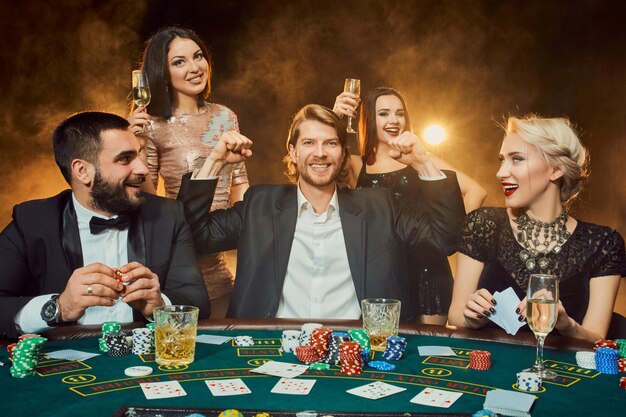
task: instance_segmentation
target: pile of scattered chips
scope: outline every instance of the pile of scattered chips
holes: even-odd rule
[[[235,342],[236,345],[240,347],[249,347],[254,346],[254,342],[252,337],[250,336],[238,336],[234,338]]]
[[[375,369],[383,371],[392,371],[396,369],[396,365],[387,362],[381,361],[369,361],[368,366],[374,369]]]
[[[527,372],[523,371],[518,373],[517,374],[517,388],[522,391],[526,391],[535,392],[541,390],[542,381],[539,375],[533,372]]]
[[[395,336],[389,336],[387,339],[386,349],[383,353],[383,358],[386,360],[399,360],[402,356],[406,348],[407,344],[405,337]]]
[[[282,343],[282,351],[286,353],[295,353],[296,348],[301,344],[299,340],[301,335],[301,331],[295,330],[283,330],[281,339]]]
[[[18,337],[18,344],[8,345],[9,353],[12,364],[10,371],[11,376],[17,378],[23,378],[35,375],[39,357],[39,351],[41,347],[47,340],[47,339],[36,334],[28,334]]]
[[[595,357],[595,352],[587,351],[576,351],[576,357],[577,365],[582,368],[596,370]]]
[[[616,349],[605,347],[601,347],[596,349],[595,354],[596,369],[600,372],[606,374],[618,374],[618,367],[617,362],[619,355]]]
[[[490,352],[486,351],[478,350],[470,352],[470,366],[469,364],[470,369],[479,370],[486,370],[490,369],[491,365],[491,356]]]
[[[341,365],[341,373],[351,376],[357,376],[361,374],[363,369],[363,361],[361,355],[361,345],[354,341],[345,341],[340,344],[340,352],[339,356]]]

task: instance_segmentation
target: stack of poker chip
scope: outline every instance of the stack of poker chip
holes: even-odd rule
[[[517,388],[522,391],[538,392],[541,389],[542,381],[540,377],[537,373],[531,372],[524,371],[517,373]]]
[[[395,336],[389,336],[387,339],[386,348],[382,355],[385,360],[399,360],[402,356],[406,348],[407,344],[405,337]]]
[[[486,370],[490,369],[491,365],[491,356],[490,352],[486,351],[478,350],[470,352],[470,366],[469,364],[470,369],[479,370]]]
[[[615,341],[606,339],[602,339],[597,341],[594,343],[594,351],[597,351],[597,349],[602,348],[608,348],[613,349],[617,351],[619,348],[618,343]]]
[[[618,351],[611,348],[601,347],[596,349],[595,354],[596,370],[602,373],[607,374],[618,374],[618,366],[617,362],[619,357]]]
[[[122,332],[112,332],[106,334],[105,338],[106,342],[107,352],[110,356],[118,357],[125,356],[131,353],[132,349],[127,342],[126,337],[126,333]]]
[[[112,321],[110,322],[106,322],[102,323],[102,337],[98,339],[99,345],[99,350],[102,352],[108,352],[108,348],[106,342],[106,335],[110,333],[120,332],[122,327],[121,323]]]
[[[146,327],[141,328],[136,328],[132,330],[132,353],[136,355],[140,355],[147,354],[151,353],[153,348],[153,334],[152,330]]]
[[[361,345],[354,341],[345,341],[340,344],[340,351],[339,355],[340,359],[342,373],[351,376],[357,376],[361,374],[363,369],[363,362],[361,356]]]
[[[351,340],[349,334],[345,332],[332,332],[330,338],[329,347],[327,353],[327,355],[321,358],[321,361],[333,365],[340,365],[340,344]]]
[[[296,347],[295,352],[297,358],[300,362],[307,363],[317,362],[320,358],[315,348],[309,345],[300,346]]]
[[[301,333],[299,339],[299,345],[302,346],[310,345],[310,343],[311,335],[314,329],[323,327],[323,325],[318,323],[304,323],[301,327]]]
[[[626,358],[626,339],[616,339],[615,342],[617,343],[618,347],[618,353],[620,358]]]
[[[348,331],[348,332],[352,340],[360,344],[362,349],[363,350],[371,350],[370,339],[365,330],[361,329],[352,329]]]
[[[626,358],[619,358],[617,362],[618,368],[619,373],[626,373]]]
[[[284,353],[294,353],[296,348],[300,345],[299,339],[302,331],[296,330],[283,330],[281,339],[282,345],[281,349]]]
[[[576,361],[578,366],[582,368],[591,369],[596,370],[595,356],[595,352],[589,351],[577,351],[576,354]]]
[[[252,337],[243,335],[244,336],[237,336],[234,338],[235,344],[239,347],[249,347],[254,346],[254,341]]]
[[[317,328],[312,331],[310,341],[310,345],[315,348],[318,354],[321,358],[326,356],[329,348],[330,342],[330,337],[332,333],[332,330],[327,328]]]
[[[12,363],[10,370],[11,377],[22,378],[35,375],[39,357],[39,351],[41,347],[47,340],[46,338],[35,335],[26,335],[20,336],[21,340],[13,347],[10,352]]]

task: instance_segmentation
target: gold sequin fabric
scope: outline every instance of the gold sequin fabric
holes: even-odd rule
[[[147,134],[147,156],[150,173],[156,189],[159,174],[163,179],[166,196],[175,199],[179,191],[182,175],[200,168],[218,141],[222,133],[233,130],[240,131],[236,114],[223,105],[209,103],[197,114],[186,114],[176,110],[169,120],[156,119],[152,129]],[[224,252],[200,256],[199,261],[210,299],[219,298],[232,292],[234,278],[228,269]],[[230,191],[232,186],[249,182],[244,162],[233,165],[225,166],[220,174],[211,210],[230,208]]]

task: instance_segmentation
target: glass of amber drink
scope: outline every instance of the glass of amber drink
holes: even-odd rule
[[[379,298],[365,299],[361,301],[363,328],[370,338],[371,351],[385,351],[388,336],[396,336],[398,332],[400,316],[401,304],[400,300]]]
[[[155,352],[156,362],[160,365],[187,365],[193,362],[195,357],[195,349],[198,315],[199,311],[198,307],[182,305],[173,305],[160,307],[154,309],[155,338]]]

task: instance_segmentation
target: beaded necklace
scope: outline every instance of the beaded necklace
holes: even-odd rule
[[[517,241],[524,247],[519,254],[520,259],[525,263],[527,270],[532,272],[538,268],[541,270],[545,270],[549,268],[550,262],[546,256],[550,251],[556,254],[560,253],[563,245],[571,235],[567,230],[566,226],[567,218],[567,214],[564,209],[559,216],[551,223],[546,223],[533,219],[526,212],[513,221],[517,224]],[[551,250],[550,245],[554,245]]]

